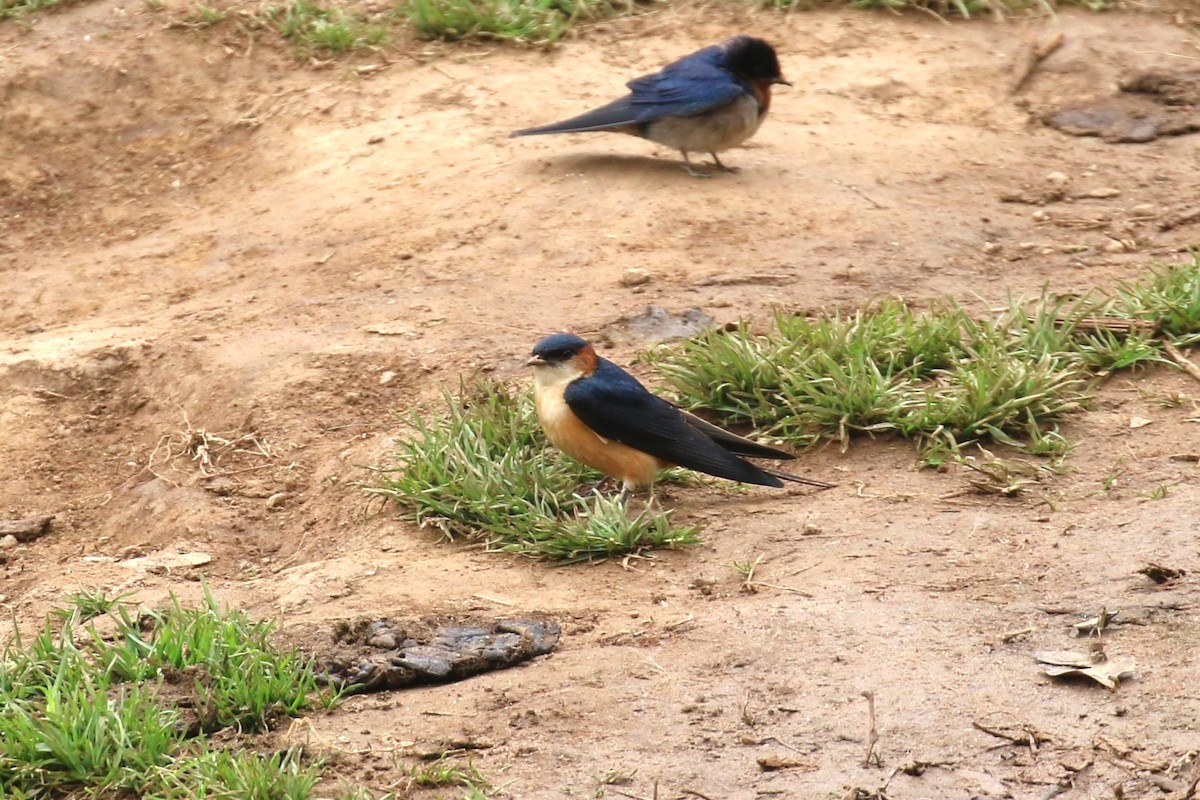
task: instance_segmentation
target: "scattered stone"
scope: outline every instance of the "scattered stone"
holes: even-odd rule
[[[1186,70],[1178,72],[1150,71],[1124,78],[1119,85],[1122,92],[1152,96],[1157,100],[1167,106],[1193,106],[1200,105],[1200,70]]]
[[[378,649],[393,649],[398,645],[394,634],[384,632],[374,635],[368,640],[367,644]]]
[[[1188,224],[1200,221],[1200,207],[1195,207],[1172,215],[1168,218],[1161,221],[1158,226],[1160,231],[1167,231]]]
[[[221,475],[208,476],[202,483],[204,490],[216,496],[225,497],[234,495],[238,487],[237,483],[231,478]]]
[[[120,561],[146,556],[148,551],[146,545],[131,545],[124,548],[115,556],[115,560]]]
[[[699,308],[693,308],[686,311],[681,315],[675,315],[658,306],[649,306],[643,313],[620,320],[605,332],[605,337],[609,343],[617,343],[634,341],[645,342],[655,342],[692,337],[705,330],[715,327],[716,323],[713,318]]]
[[[423,335],[413,330],[407,325],[399,321],[390,321],[363,325],[362,330],[368,333],[385,336],[405,336],[415,338],[419,337]]]
[[[352,693],[390,690],[418,684],[451,682],[489,671],[505,668],[552,651],[558,643],[560,632],[558,624],[550,620],[530,618],[448,621],[429,618],[404,623],[390,619],[362,620],[339,623],[334,632],[334,645],[330,652],[316,654],[318,677],[322,682]]]
[[[11,536],[21,543],[32,541],[48,534],[53,515],[34,515],[28,517],[12,520],[0,520],[0,537]]]
[[[644,270],[636,268],[630,268],[619,278],[619,285],[626,288],[630,288],[644,285],[648,283],[652,280],[652,276]]]
[[[211,562],[213,558],[211,554],[200,552],[190,552],[182,553],[161,551],[150,555],[125,560],[118,562],[123,566],[143,570],[151,574],[161,575],[168,574],[176,570],[193,568],[205,565]]]
[[[772,771],[777,771],[787,769],[801,769],[805,771],[814,771],[819,768],[815,764],[798,759],[783,756],[776,754],[762,756],[757,759],[757,763],[760,769],[765,772]]]
[[[19,543],[16,537],[11,534],[7,534],[0,538],[0,550],[9,550],[17,546]]]
[[[1058,187],[1064,187],[1070,183],[1071,177],[1064,173],[1059,171],[1052,171],[1046,175],[1046,181],[1049,183]]]
[[[989,255],[995,254],[1001,252],[1002,246],[995,242],[986,242],[982,245],[981,250],[984,254]]]
[[[1120,83],[1120,92],[1106,97],[1094,97],[1075,102],[1069,107],[1057,109],[1043,115],[1042,122],[1070,135],[1100,137],[1112,143],[1145,143],[1162,136],[1183,135],[1200,131],[1200,70],[1168,73],[1151,71],[1128,77]]]
[[[1138,570],[1138,574],[1144,575],[1157,584],[1168,584],[1186,575],[1185,570],[1163,565],[1155,562],[1151,562],[1146,566]]]
[[[1074,195],[1078,199],[1108,199],[1116,197],[1121,194],[1120,190],[1113,187],[1102,187],[1093,189]]]
[[[1130,207],[1127,212],[1130,217],[1145,218],[1151,218],[1157,216],[1158,212],[1157,206],[1151,203],[1143,203]]]

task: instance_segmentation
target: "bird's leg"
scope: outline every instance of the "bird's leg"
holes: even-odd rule
[[[685,169],[688,173],[690,175],[697,178],[708,178],[712,177],[711,173],[704,172],[696,169],[691,163],[687,151],[681,151],[685,165]]]
[[[580,488],[576,493],[577,496],[582,497],[589,495],[594,495],[604,497],[607,493],[604,488],[609,484],[610,480],[608,477],[602,477],[601,479],[589,485]]]
[[[723,171],[736,174],[736,173],[740,172],[740,168],[731,166],[724,165],[719,159],[716,152],[712,152],[710,151],[714,164],[717,168]]]
[[[623,506],[627,505],[629,497],[631,493],[630,487],[626,483],[622,488],[618,496],[618,500]]]

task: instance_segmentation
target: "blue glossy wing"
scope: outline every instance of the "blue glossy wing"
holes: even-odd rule
[[[651,394],[634,378],[610,362],[600,358],[596,371],[591,376],[574,381],[566,389],[563,399],[580,420],[601,437],[618,442],[656,457],[662,461],[731,480],[778,487],[783,485],[780,480],[728,451],[691,425],[685,415],[669,403]]]
[[[722,106],[751,91],[749,87],[719,65],[723,52],[719,47],[713,46],[671,64],[658,73],[632,80],[627,85],[631,91],[630,104],[637,112],[636,122],[650,122],[665,116],[693,116]]]
[[[710,46],[669,65],[657,73],[637,78],[626,84],[631,93],[605,105],[564,121],[517,131],[510,136],[597,131],[618,129],[647,123],[669,116],[693,116],[712,110],[735,100],[743,93],[752,93],[751,87],[720,67],[725,52],[718,46]]]

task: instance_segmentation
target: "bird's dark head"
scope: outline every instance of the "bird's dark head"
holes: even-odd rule
[[[745,35],[739,35],[726,40],[721,46],[725,53],[725,66],[731,72],[750,81],[763,81],[769,83],[791,85],[783,76],[776,52],[772,46],[762,39]]]
[[[587,341],[578,336],[568,333],[556,333],[544,338],[537,343],[532,352],[531,357],[526,363],[540,370],[547,369],[557,372],[570,373],[576,377],[591,374],[595,369],[597,358],[595,351]]]

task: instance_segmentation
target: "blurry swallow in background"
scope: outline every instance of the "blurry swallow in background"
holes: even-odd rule
[[[543,134],[607,131],[629,133],[681,151],[689,175],[708,178],[709,174],[693,169],[688,152],[708,152],[719,170],[736,171],[720,162],[717,153],[745,142],[757,131],[770,106],[772,84],[792,85],[782,77],[776,51],[765,40],[740,34],[717,45],[712,45],[668,65],[658,73],[634,79],[626,85],[632,92],[606,105],[562,122],[515,131],[513,137]]]
[[[622,497],[634,490],[651,486],[659,469],[680,466],[729,480],[781,488],[784,480],[829,489],[831,484],[756,466],[741,457],[791,460],[795,455],[748,440],[707,422],[648,392],[636,378],[597,354],[590,344],[574,334],[557,333],[538,341],[527,364],[534,367],[536,409],[541,424],[550,442],[569,456],[622,482]]]

